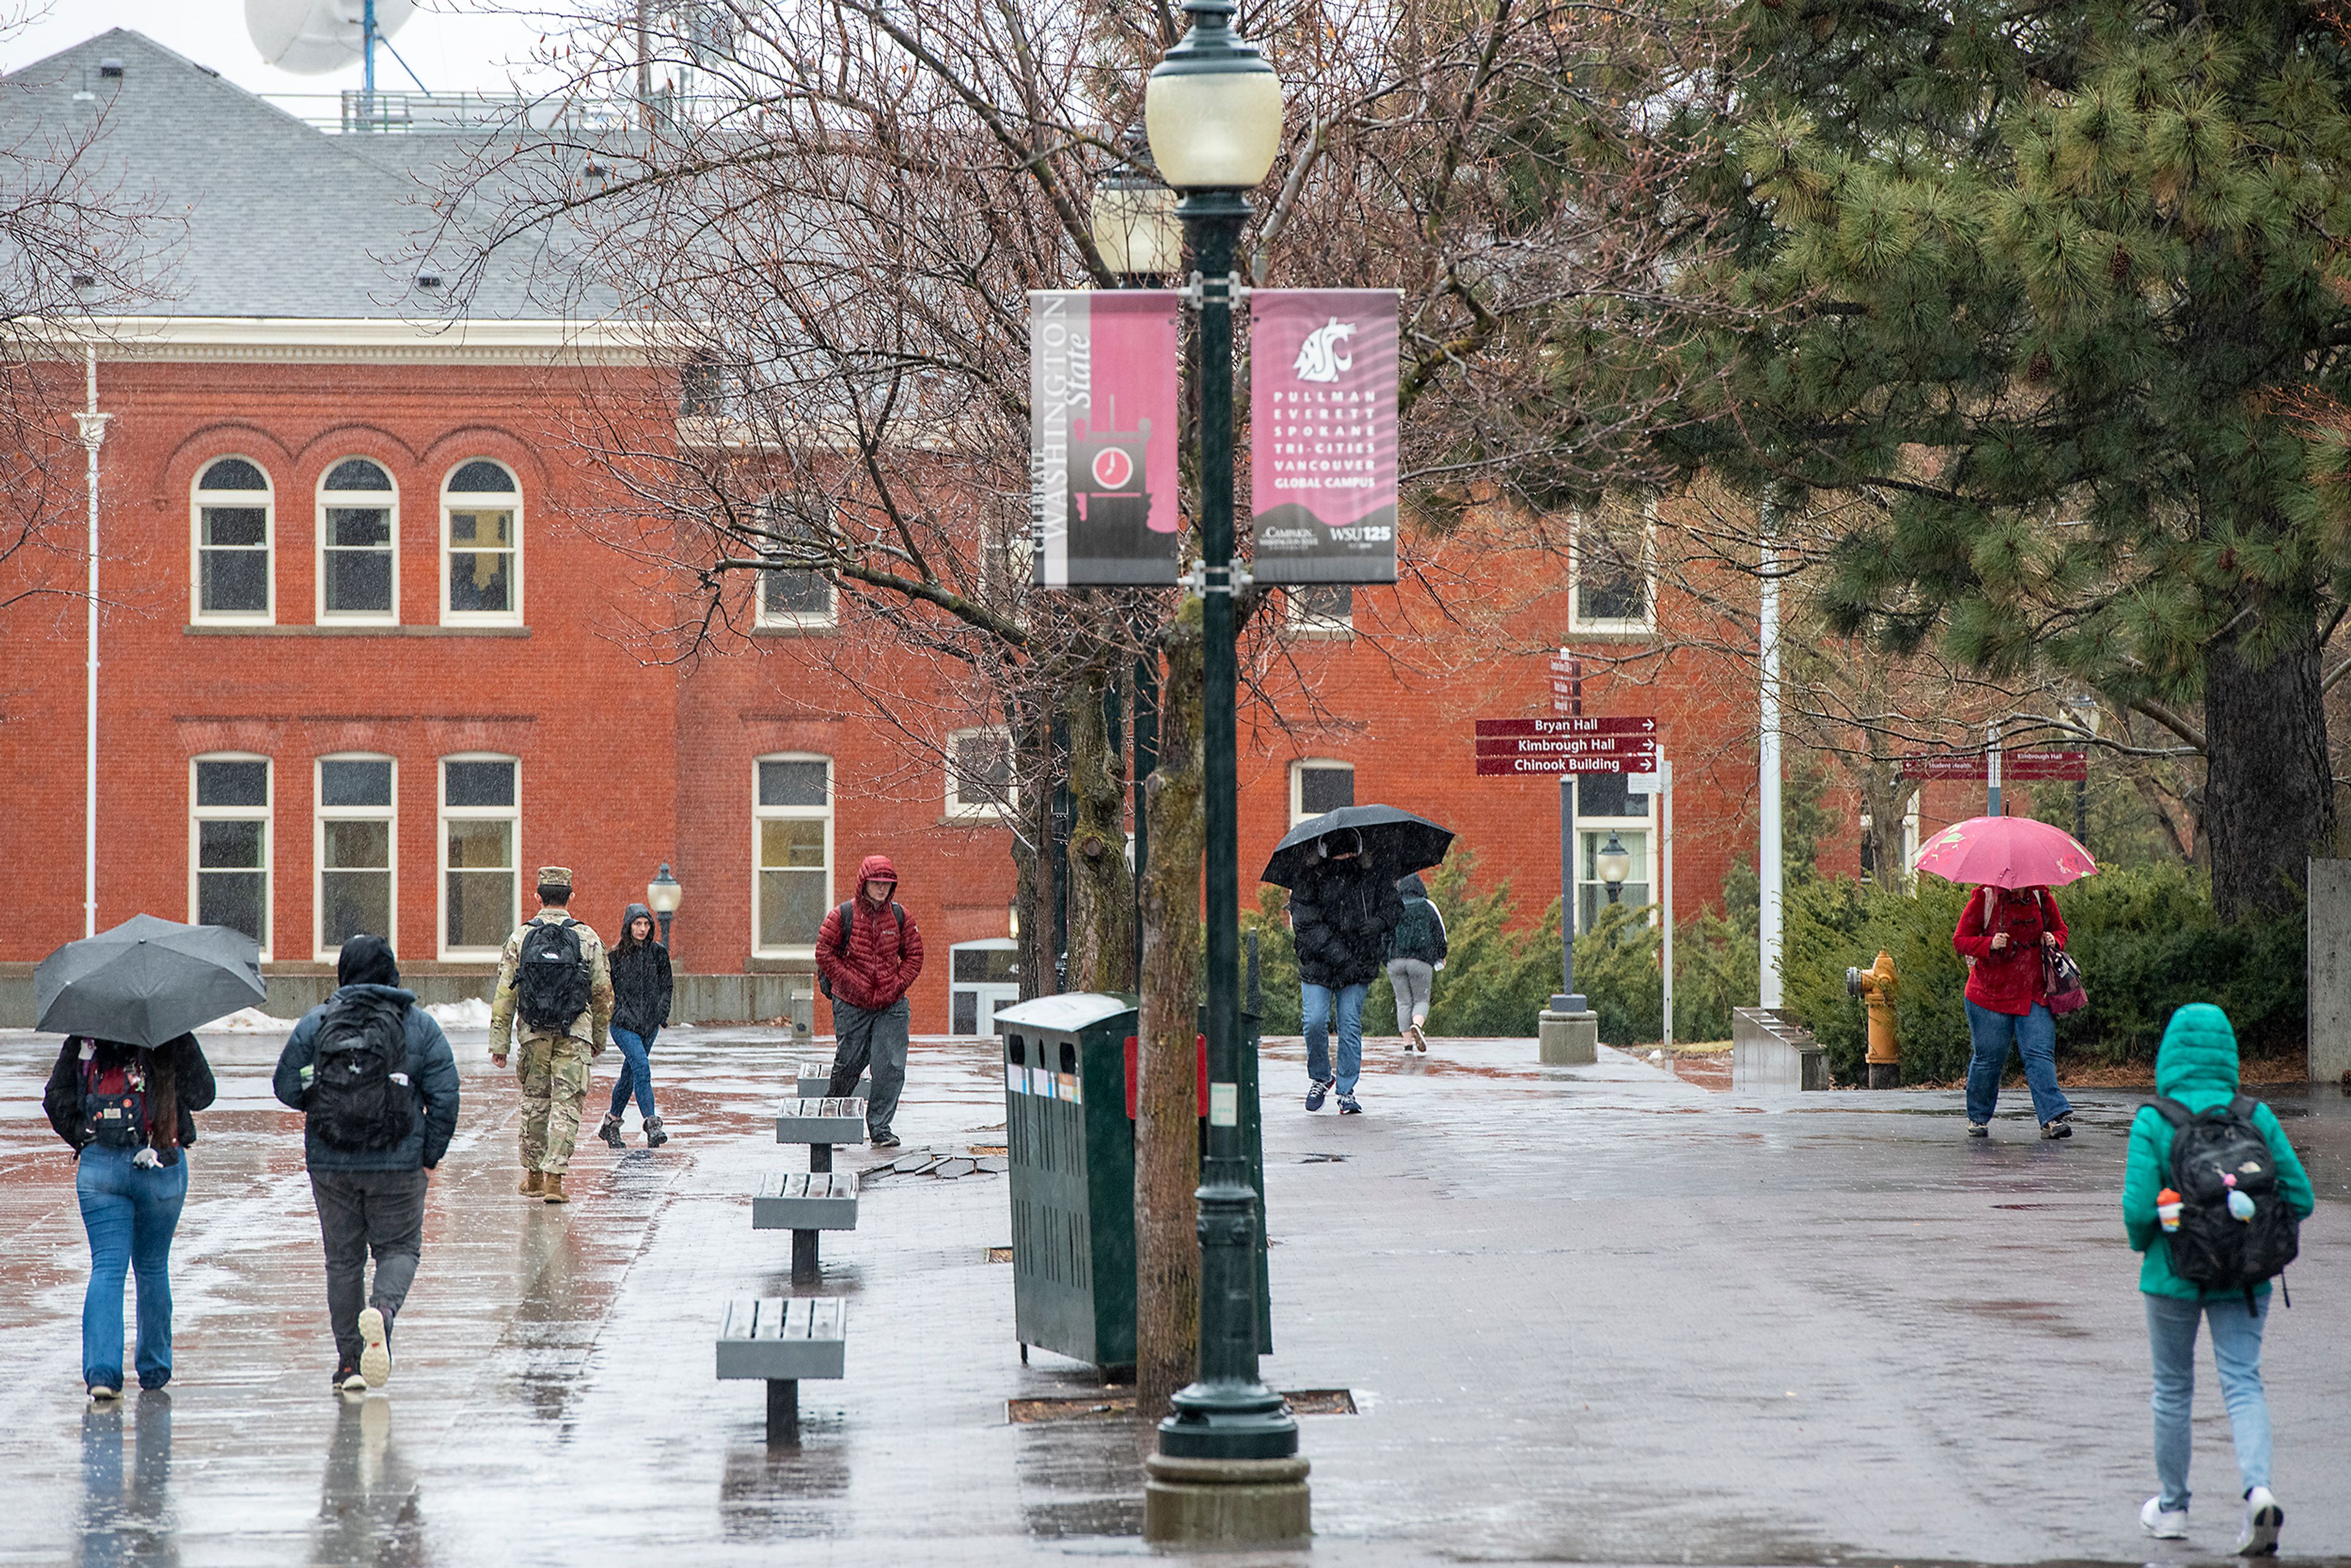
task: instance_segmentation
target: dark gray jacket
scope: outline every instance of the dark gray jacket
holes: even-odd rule
[[[628,936],[636,917],[654,918],[647,905],[631,903],[623,915],[621,937],[607,952],[615,998],[611,1024],[643,1038],[654,1035],[666,1022],[673,1000],[673,978],[668,949],[657,938],[633,944]]]
[[[1404,912],[1394,873],[1368,854],[1347,859],[1311,862],[1299,879],[1290,904],[1301,982],[1337,989],[1371,981],[1384,972],[1393,933]]]
[[[418,1113],[408,1138],[386,1150],[334,1149],[306,1133],[306,1158],[312,1170],[402,1170],[437,1166],[445,1153],[456,1124],[460,1101],[458,1074],[450,1045],[437,1022],[419,1007],[412,991],[372,984],[340,988],[329,1001],[302,1017],[283,1048],[272,1085],[279,1101],[298,1110],[306,1108],[302,1071],[315,1063],[317,1038],[322,1018],[336,998],[353,990],[370,991],[403,1005],[408,1078],[418,1101]]]

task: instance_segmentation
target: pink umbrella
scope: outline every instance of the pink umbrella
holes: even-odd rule
[[[2007,888],[2064,885],[2098,871],[2087,850],[2064,831],[2031,818],[2001,816],[1971,818],[1941,831],[1920,848],[1915,868],[1959,883],[1980,883]]]

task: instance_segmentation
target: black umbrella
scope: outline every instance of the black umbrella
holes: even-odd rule
[[[37,1030],[82,1035],[151,1048],[266,998],[256,941],[249,936],[223,926],[184,925],[141,914],[96,936],[67,944],[41,961],[36,972]]]
[[[1262,881],[1291,889],[1315,856],[1315,841],[1334,831],[1352,828],[1362,833],[1364,853],[1398,876],[1433,867],[1442,861],[1454,836],[1453,831],[1400,809],[1378,804],[1343,807],[1301,822],[1280,840],[1260,875]]]

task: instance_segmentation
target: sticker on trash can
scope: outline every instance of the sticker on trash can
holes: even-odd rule
[[[1005,1069],[1007,1092],[1010,1093],[1026,1093],[1026,1067],[1008,1062]]]
[[[1212,1082],[1209,1087],[1208,1122],[1213,1126],[1238,1126],[1238,1085],[1233,1082]]]
[[[1083,1103],[1079,1078],[1073,1073],[1063,1073],[1057,1076],[1057,1092],[1058,1098],[1074,1104]]]

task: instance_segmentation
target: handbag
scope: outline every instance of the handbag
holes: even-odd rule
[[[2044,949],[2044,1003],[2053,1017],[2061,1017],[2077,1010],[2087,1004],[2088,998],[2079,966],[2062,948]]]

